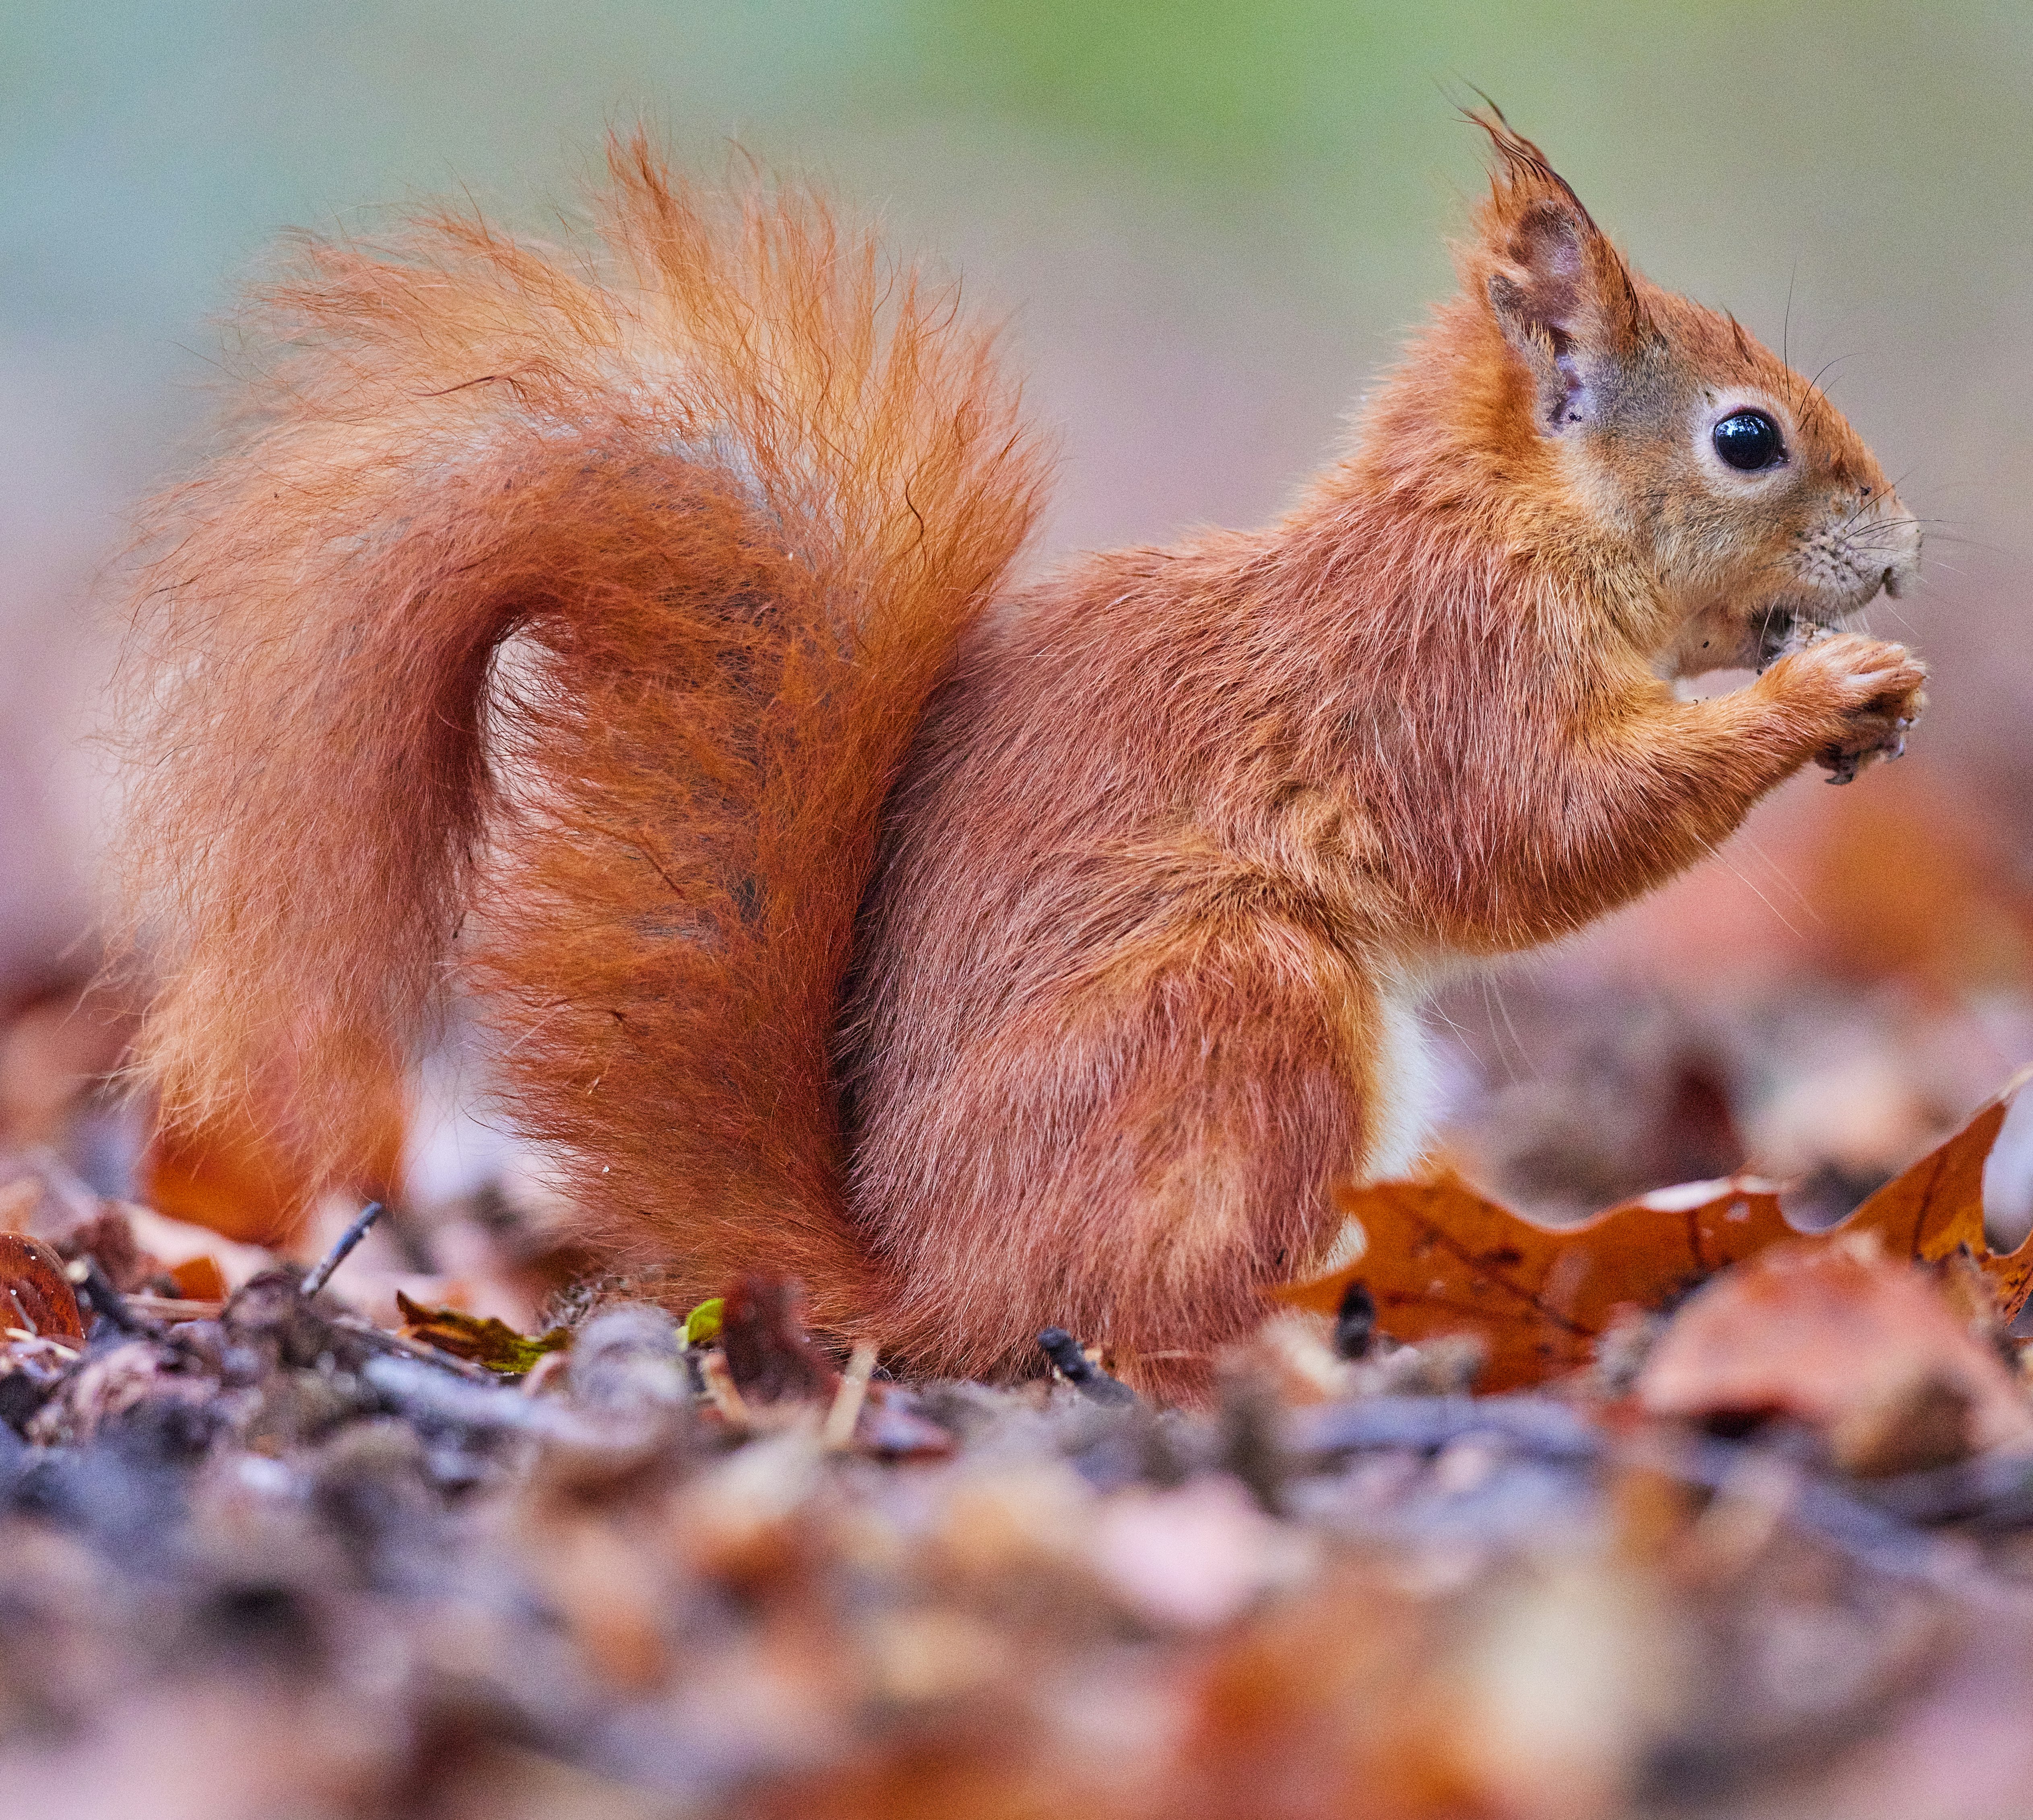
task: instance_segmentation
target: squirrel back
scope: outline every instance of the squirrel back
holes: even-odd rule
[[[595,1238],[625,1260],[676,1269],[672,1294],[707,1293],[759,1260],[803,1278],[829,1326],[861,1313],[871,1266],[842,1219],[841,1139],[828,1072],[830,1033],[883,802],[929,692],[1025,539],[1044,466],[980,330],[803,193],[712,198],[672,181],[640,137],[612,145],[598,216],[605,266],[505,238],[476,219],[440,214],[382,246],[311,242],[242,325],[279,356],[253,380],[225,452],[155,507],[130,678],[138,766],[123,857],[134,931],[165,979],[137,1055],[170,1125],[194,1125],[250,1101],[291,1108],[287,1137],[318,1180],[344,1177],[389,1080],[429,1039],[451,958],[499,1032],[502,1096],[518,1127],[551,1148]]]

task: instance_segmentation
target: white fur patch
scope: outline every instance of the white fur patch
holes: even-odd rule
[[[1407,1174],[1429,1143],[1443,1095],[1435,1050],[1419,1014],[1426,991],[1422,984],[1402,977],[1387,983],[1382,993],[1372,1095],[1371,1140],[1358,1172],[1361,1180],[1389,1180]],[[1317,1275],[1329,1275],[1357,1261],[1367,1245],[1361,1223],[1346,1219],[1327,1253],[1313,1268]]]
[[[1424,985],[1401,978],[1387,983],[1380,997],[1381,1016],[1374,1082],[1375,1109],[1371,1141],[1361,1170],[1364,1178],[1388,1180],[1404,1174],[1419,1158],[1428,1144],[1439,1110],[1441,1084],[1434,1049],[1421,1021],[1419,1010],[1425,994]]]

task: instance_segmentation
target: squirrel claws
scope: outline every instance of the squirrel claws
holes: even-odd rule
[[[1779,648],[1773,673],[1776,682],[1790,673],[1834,695],[1824,706],[1840,733],[1815,751],[1814,762],[1829,773],[1828,781],[1842,785],[1852,782],[1870,762],[1881,758],[1889,761],[1904,755],[1907,736],[1925,705],[1924,671],[1903,648],[1804,622],[1796,624]]]
[[[1892,729],[1883,739],[1866,744],[1829,746],[1817,755],[1816,762],[1829,773],[1826,781],[1835,785],[1852,783],[1867,765],[1875,761],[1890,762],[1904,756],[1906,748],[1905,732],[1912,724],[1910,719],[1902,718],[1893,722]]]

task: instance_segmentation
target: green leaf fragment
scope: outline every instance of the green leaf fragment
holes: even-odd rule
[[[526,1336],[496,1317],[479,1317],[446,1307],[427,1310],[398,1290],[396,1300],[405,1321],[405,1335],[504,1376],[522,1376],[532,1369],[545,1355],[569,1347],[573,1339],[571,1330],[560,1326],[535,1336]]]

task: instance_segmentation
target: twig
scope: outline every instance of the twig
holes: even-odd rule
[[[1375,1336],[1377,1313],[1374,1296],[1365,1284],[1358,1281],[1350,1283],[1342,1298],[1333,1329],[1332,1344],[1337,1357],[1345,1360],[1361,1360],[1368,1356]]]
[[[1386,1395],[1302,1408],[1286,1414],[1283,1444],[1295,1455],[1318,1457],[1365,1450],[1398,1447],[1432,1451],[1470,1435],[1502,1437],[1533,1456],[1551,1459],[1589,1459],[1605,1451],[1601,1432],[1568,1406],[1544,1397],[1426,1397]]]
[[[1037,1343],[1053,1365],[1084,1398],[1100,1404],[1125,1407],[1139,1401],[1135,1391],[1103,1370],[1087,1358],[1075,1338],[1064,1329],[1049,1328],[1038,1334]]]
[[[137,1313],[114,1286],[96,1257],[88,1253],[70,1266],[67,1275],[83,1268],[76,1282],[95,1313],[107,1320],[118,1331],[130,1335],[158,1335],[159,1331],[156,1324]]]
[[[227,1305],[223,1301],[175,1298],[138,1291],[124,1298],[129,1310],[141,1316],[167,1323],[218,1320]]]
[[[0,1340],[36,1350],[46,1350],[54,1354],[62,1361],[67,1363],[80,1358],[81,1354],[78,1349],[29,1330],[8,1327],[0,1327]]]
[[[627,1450],[641,1446],[655,1436],[655,1427],[640,1422],[602,1423],[590,1420],[554,1399],[526,1398],[519,1389],[499,1382],[485,1385],[467,1381],[430,1363],[388,1354],[368,1359],[361,1373],[384,1399],[405,1414],[474,1429],[523,1433],[556,1444],[593,1450]]]
[[[822,1444],[827,1451],[844,1451],[851,1447],[877,1356],[875,1346],[865,1340],[856,1342],[829,1410],[822,1430]]]
[[[699,1361],[699,1369],[709,1397],[730,1429],[738,1433],[747,1433],[754,1425],[753,1418],[721,1352],[717,1351],[706,1354]]]
[[[308,1300],[322,1290],[333,1274],[385,1211],[384,1202],[371,1201],[340,1237],[324,1260],[305,1276],[301,1283],[301,1293]]]

